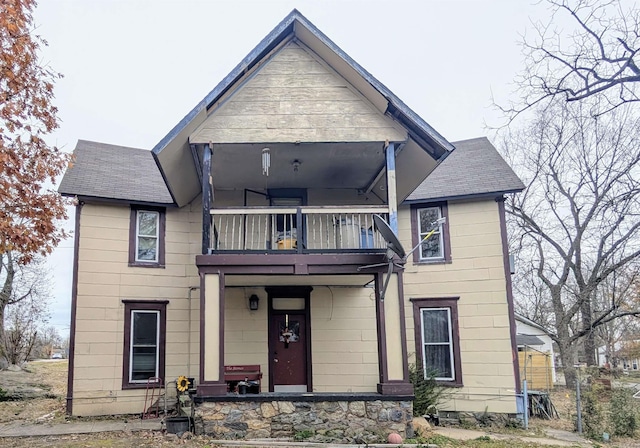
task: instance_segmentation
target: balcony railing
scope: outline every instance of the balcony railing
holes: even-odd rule
[[[386,248],[386,243],[375,229],[373,223],[373,214],[379,214],[386,218],[389,208],[377,206],[323,206],[319,207],[264,207],[220,208],[211,210],[211,237],[210,252],[229,251],[243,252],[248,251],[281,251],[314,252],[368,251]]]

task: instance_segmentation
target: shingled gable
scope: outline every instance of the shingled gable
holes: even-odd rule
[[[195,167],[190,158],[189,137],[207,118],[211,108],[251,75],[269,54],[293,38],[300,42],[329,64],[341,76],[353,86],[381,113],[391,118],[407,130],[409,138],[404,151],[422,150],[430,155],[434,161],[443,160],[454,147],[382,84],[344,52],[300,13],[295,9],[269,34],[231,72],[153,148],[153,154],[175,202],[181,206],[193,199],[199,193],[200,187],[195,171]],[[403,166],[402,161],[398,161],[397,169],[401,170]],[[409,177],[417,175],[408,167]],[[424,176],[435,166],[434,162],[429,170],[424,170]],[[413,190],[414,184],[407,192]]]
[[[66,171],[59,187],[59,192],[66,196],[76,196],[82,200],[123,201],[136,204],[173,205],[173,200],[155,163],[150,151],[146,150],[81,140],[79,140],[74,151],[75,160],[73,166]]]
[[[436,168],[407,198],[405,202],[409,203],[461,199],[504,194],[522,191],[526,187],[486,137],[454,142],[456,150],[440,164]]]

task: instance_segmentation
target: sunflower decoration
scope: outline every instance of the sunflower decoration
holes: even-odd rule
[[[179,376],[177,380],[177,389],[179,392],[183,392],[187,391],[188,387],[190,384],[189,380],[184,376]]]

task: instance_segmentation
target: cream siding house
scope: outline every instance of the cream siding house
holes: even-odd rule
[[[312,430],[320,440],[377,440],[392,431],[410,435],[413,391],[407,371],[414,361],[435,372],[439,382],[456,390],[452,399],[441,407],[444,412],[488,412],[509,416],[517,415],[518,371],[503,197],[522,190],[523,185],[486,138],[450,143],[340,49],[295,9],[151,151],[80,140],[75,150],[76,162],[66,173],[59,190],[77,199],[68,411],[76,416],[144,412],[148,387],[168,385],[182,374],[194,380],[190,391],[196,406],[193,417],[197,431],[224,437],[273,437],[293,434],[301,423]],[[389,239],[374,216],[381,217],[406,251],[416,248],[405,260],[388,251]],[[251,371],[253,393],[238,393],[237,374]]]

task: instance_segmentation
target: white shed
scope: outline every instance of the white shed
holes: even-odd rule
[[[553,383],[557,381],[555,365],[555,356],[553,346],[553,342],[544,327],[523,316],[515,313],[516,327],[516,341],[519,349],[523,348],[526,346],[543,353],[548,353],[550,357],[551,374]]]

